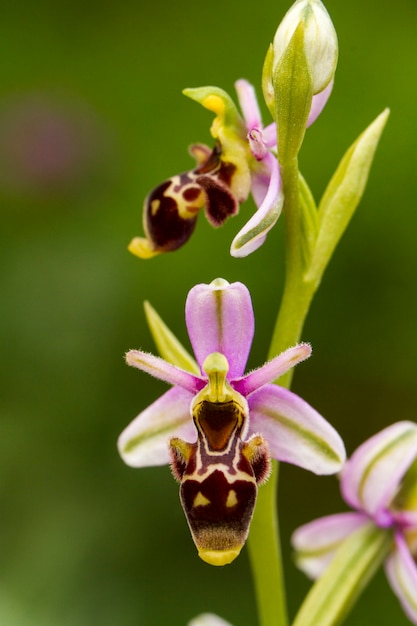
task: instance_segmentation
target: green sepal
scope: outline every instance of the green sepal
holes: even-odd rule
[[[156,311],[146,300],[144,304],[145,315],[153,338],[160,356],[174,365],[195,374],[200,375],[200,370],[194,358],[190,355],[177,338],[167,326]]]
[[[305,268],[309,265],[317,238],[318,228],[318,220],[317,207],[311,191],[304,177],[299,172],[299,201],[301,221],[302,249]]]
[[[304,45],[304,27],[302,21],[296,29],[282,57],[276,67],[273,74],[273,82],[275,94],[275,108],[278,131],[278,153],[280,165],[284,166],[296,159],[303,141],[312,100],[312,85]]]
[[[386,108],[357,139],[346,152],[328,185],[320,202],[318,210],[319,230],[314,252],[310,266],[305,276],[305,280],[319,283],[326,267],[336,247],[357,207],[365,189],[374,155],[390,111]]]
[[[334,626],[341,623],[372,577],[388,554],[392,541],[392,531],[388,529],[382,529],[370,522],[347,537],[341,545],[327,569],[311,588],[294,620],[292,626]]]

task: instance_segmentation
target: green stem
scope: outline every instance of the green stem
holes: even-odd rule
[[[261,626],[286,626],[288,623],[279,536],[277,505],[278,462],[273,461],[273,469],[270,479],[261,489],[259,493],[255,512],[252,522],[248,545],[258,606],[259,620]]]
[[[267,484],[260,489],[248,543],[261,626],[287,626],[288,622],[279,535],[277,503],[278,470],[279,464],[273,461],[273,472]],[[299,340],[314,292],[313,286],[302,279],[304,268],[300,236],[300,221],[298,199],[298,163],[295,158],[290,164],[281,166],[285,198],[286,236],[286,280],[281,304],[268,356],[272,358],[283,350],[295,344]],[[289,388],[291,383],[291,374],[280,378],[279,385]]]
[[[269,359],[300,341],[304,324],[313,298],[328,262],[362,194],[377,142],[387,117],[386,112],[368,134],[361,136],[344,158],[324,197],[326,202],[318,212],[308,189],[300,197],[298,161],[297,156],[302,144],[313,95],[312,82],[305,51],[303,23],[299,23],[285,52],[274,69],[270,56],[265,68],[266,83],[272,78],[275,95],[273,110],[278,131],[277,142],[285,204],[284,208],[286,235],[286,275],[283,295],[272,338],[269,354]],[[258,602],[260,626],[287,626],[284,583],[278,532],[277,501],[278,464],[274,464],[270,482],[260,489],[249,539],[249,550]],[[316,617],[308,622],[308,609],[302,609],[295,626],[329,626],[336,623],[349,603],[349,598],[345,598],[339,587],[335,592],[338,596],[326,598],[327,591],[322,595],[314,595]],[[292,371],[278,379],[280,386],[291,388]],[[372,562],[361,562],[359,550],[358,563],[363,565],[365,574],[372,570]],[[333,617],[325,620],[327,603],[334,610]],[[323,616],[322,623],[316,619],[319,614]],[[378,548],[379,535],[374,542]],[[353,595],[360,587],[351,590]]]
[[[303,254],[302,230],[299,199],[299,172],[297,159],[292,159],[289,163],[280,165],[286,201],[285,209],[286,229],[286,275],[283,295],[270,346],[269,358],[273,357],[289,347],[296,344],[300,340],[302,331],[310,306],[313,297],[317,287],[317,283],[309,282],[304,279],[305,273],[305,261]],[[281,386],[290,388],[293,370],[279,380]]]
[[[315,290],[313,285],[301,280],[297,282],[293,281],[286,281],[285,285],[279,314],[277,318],[272,338],[271,344],[270,355],[276,355],[300,341],[304,324],[314,295]],[[279,385],[290,389],[294,369],[290,370],[279,379]]]

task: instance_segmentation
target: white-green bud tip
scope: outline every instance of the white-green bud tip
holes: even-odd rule
[[[273,64],[273,71],[277,67],[289,44],[298,26],[302,23],[304,32],[304,47],[313,89],[313,95],[322,92],[333,78],[335,73],[338,55],[338,45],[336,32],[330,17],[323,3],[319,0],[297,0],[287,12],[279,26],[274,37],[273,48],[274,53]]]

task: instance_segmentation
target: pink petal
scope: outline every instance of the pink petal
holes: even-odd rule
[[[250,130],[255,127],[262,128],[262,122],[261,115],[254,88],[249,82],[244,79],[241,79],[235,82],[235,87],[238,97],[239,104],[244,117],[247,129]]]
[[[352,507],[363,510],[375,517],[382,517],[383,513],[396,493],[404,475],[417,456],[417,425],[411,422],[403,421],[389,426],[362,444],[353,454],[344,467],[341,479],[341,490],[344,498]]]
[[[251,187],[251,193],[257,207],[261,206],[265,198],[268,191],[270,185],[270,181],[271,177],[269,167],[264,163],[258,163],[256,169],[252,174]]]
[[[302,399],[290,391],[276,385],[268,384],[252,394],[248,399],[250,415],[250,431],[260,433],[267,440],[272,457],[282,461],[297,465],[317,474],[332,474],[338,472],[341,468],[345,459],[345,451],[343,442],[333,427],[316,411]]]
[[[263,161],[270,169],[270,179],[267,193],[261,205],[252,217],[239,232],[234,239],[231,246],[231,255],[235,257],[242,257],[246,256],[257,249],[263,244],[270,229],[274,226],[280,215],[282,210],[284,199],[279,172],[279,168],[277,160],[273,154],[268,153]]]
[[[326,87],[323,91],[313,96],[312,103],[309,115],[306,126],[307,128],[315,121],[322,111],[329,98],[333,88],[334,80],[332,80]]]
[[[276,357],[261,367],[251,372],[242,378],[232,381],[232,386],[241,394],[246,397],[264,385],[272,382],[277,379],[290,369],[300,362],[308,358],[311,354],[311,347],[307,344],[303,343],[286,350]]]
[[[300,527],[293,534],[291,540],[292,545],[296,552],[296,564],[306,575],[313,579],[318,578],[325,570],[332,560],[335,553],[342,541],[350,534],[365,524],[369,523],[369,519],[365,514],[350,512],[322,517]]]
[[[408,527],[413,527],[417,529],[417,510],[404,510],[399,510],[401,511],[396,510],[392,511],[392,516],[396,523],[403,527],[410,528]],[[415,506],[415,503],[412,504]]]
[[[277,142],[277,134],[276,123],[274,122],[266,126],[263,130],[263,138],[266,146],[270,148],[276,148]]]
[[[159,357],[137,350],[130,350],[125,356],[127,364],[137,368],[149,374],[154,377],[164,381],[172,385],[176,385],[192,393],[196,393],[206,385],[206,381],[170,363]]]
[[[417,624],[417,566],[411,553],[402,535],[398,533],[395,539],[395,547],[393,551],[386,561],[385,566],[385,571],[390,584],[393,590],[401,604],[404,611],[412,623]]]
[[[222,279],[216,279],[210,284],[198,284],[190,290],[186,303],[186,322],[191,343],[200,368],[208,355],[214,352],[220,352],[227,358],[229,365],[228,379],[240,377],[244,371],[252,342],[254,331],[254,318],[251,299],[248,289],[241,283],[237,282],[230,284]]]
[[[190,406],[193,395],[182,389],[174,388],[167,392],[137,416],[121,434],[118,441],[118,450],[124,462],[130,466],[137,467],[154,466],[168,464],[170,460],[168,444],[171,437],[178,437],[193,443],[196,439],[196,431],[190,415]]]

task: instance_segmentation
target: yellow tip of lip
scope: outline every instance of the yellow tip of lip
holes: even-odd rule
[[[229,550],[220,551],[206,550],[199,550],[198,553],[200,558],[207,563],[211,565],[218,566],[222,566],[231,563],[239,554],[241,550],[240,546]]]
[[[160,251],[154,250],[147,239],[138,237],[134,237],[131,241],[128,246],[128,250],[133,254],[138,257],[144,259],[148,259],[160,254]]]
[[[225,103],[222,98],[215,94],[208,94],[202,101],[202,105],[209,110],[219,115],[224,115],[225,109]]]

